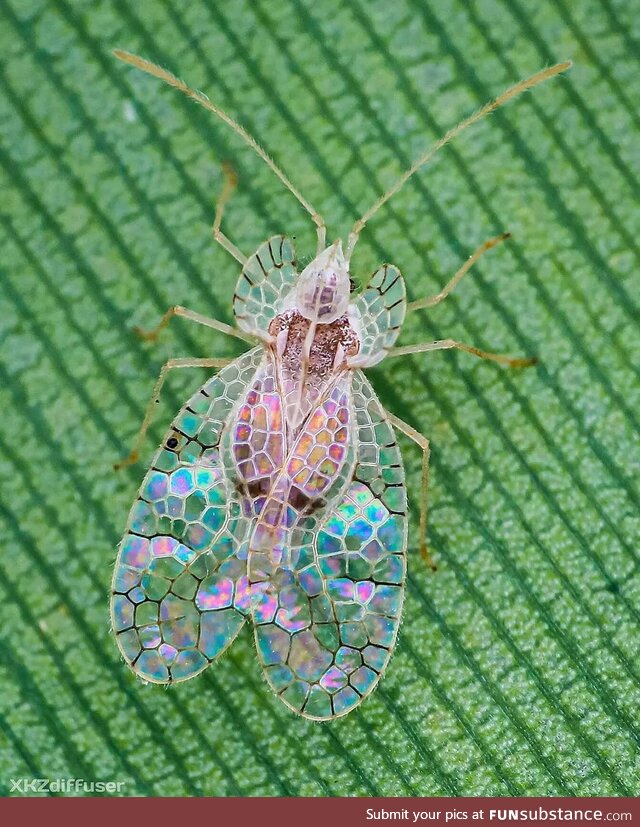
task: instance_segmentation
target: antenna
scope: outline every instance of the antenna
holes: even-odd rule
[[[326,228],[324,220],[311,204],[302,195],[285,174],[275,163],[251,135],[238,123],[200,91],[193,90],[173,74],[154,63],[126,51],[116,49],[112,51],[116,58],[160,79],[169,85],[177,89],[206,109],[212,112],[234,130],[244,141],[265,163],[269,167],[309,214],[315,224],[318,238],[318,253],[326,247]]]
[[[421,156],[412,165],[384,194],[377,199],[374,203],[354,225],[349,236],[346,253],[346,258],[349,262],[360,233],[367,223],[384,204],[403,187],[408,180],[423,166],[430,161],[437,151],[447,144],[465,129],[486,116],[523,92],[572,67],[572,62],[568,60],[547,69],[542,70],[512,86],[495,99],[486,104],[482,108],[450,130]]]

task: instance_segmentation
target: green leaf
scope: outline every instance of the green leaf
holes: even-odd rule
[[[192,795],[640,794],[637,769],[640,695],[639,286],[638,32],[632,7],[620,1],[500,0],[425,2],[272,0],[240,3],[0,0],[1,309],[0,514],[4,544],[0,562],[0,793],[9,792],[9,778],[78,778],[124,782],[123,794]],[[239,185],[225,215],[224,230],[247,255],[275,232],[293,234],[303,255],[314,254],[314,227],[294,200],[230,130],[176,92],[112,59],[111,48],[128,48],[166,66],[212,97],[254,133],[328,222],[330,240],[347,229],[429,143],[519,78],[570,57],[574,70],[515,101],[460,137],[370,222],[352,262],[358,281],[387,260],[405,273],[411,300],[436,292],[482,240],[508,229],[514,238],[488,254],[442,306],[409,317],[401,344],[450,336],[492,351],[540,356],[538,368],[511,372],[461,353],[438,353],[383,363],[370,373],[384,405],[432,439],[430,542],[440,571],[431,575],[416,552],[421,457],[413,444],[404,444],[413,509],[408,593],[398,649],[378,690],[358,711],[330,725],[315,725],[293,716],[270,692],[259,671],[248,629],[222,659],[200,677],[167,691],[139,683],[121,662],[108,625],[107,599],[112,559],[144,466],[115,474],[111,464],[127,453],[160,366],[169,356],[237,355],[238,344],[176,320],[156,346],[135,337],[132,325],[152,326],[168,306],[179,303],[229,322],[237,264],[211,240],[209,229],[224,159],[238,171]],[[154,440],[204,375],[173,376],[158,412]]]

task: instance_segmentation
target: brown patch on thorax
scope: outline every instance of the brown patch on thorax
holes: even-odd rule
[[[346,356],[355,355],[359,349],[359,340],[346,315],[329,324],[317,324],[313,341],[311,345],[307,369],[310,376],[321,378],[327,376],[333,369],[338,347],[341,344]],[[276,336],[284,330],[288,330],[286,345],[282,357],[282,365],[294,375],[301,367],[304,344],[311,322],[296,310],[290,310],[273,318],[269,328],[269,334]]]

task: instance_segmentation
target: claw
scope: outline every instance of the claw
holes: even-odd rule
[[[421,547],[420,552],[422,558],[429,567],[434,574],[438,570],[436,565],[433,561],[426,545]]]
[[[139,459],[139,451],[133,451],[125,458],[117,462],[113,465],[114,470],[120,470],[123,468],[136,463]]]
[[[135,334],[145,341],[154,342],[158,340],[158,329],[147,331],[136,325],[132,329]]]
[[[539,357],[528,357],[530,358],[513,359],[511,362],[510,367],[516,368],[520,368],[534,366],[539,362]]]

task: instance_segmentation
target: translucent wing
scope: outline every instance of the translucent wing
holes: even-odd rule
[[[199,672],[225,650],[243,625],[248,608],[248,589],[246,573],[246,537],[251,522],[243,514],[240,498],[219,446],[235,404],[252,379],[263,357],[262,347],[251,350],[220,371],[194,395],[176,417],[145,478],[129,516],[128,527],[119,548],[113,580],[111,610],[113,627],[119,647],[127,663],[143,679],[158,683],[186,680]]]
[[[231,448],[240,479],[245,482],[248,496],[256,499],[255,505],[260,507],[260,495],[266,494],[270,488],[273,477],[282,467],[285,449],[284,438],[284,423],[282,413],[282,400],[277,384],[276,367],[272,357],[267,353],[240,403],[232,431],[232,443]]]
[[[328,502],[325,510],[308,516],[291,534],[292,550],[290,568],[275,573],[270,579],[277,603],[267,615],[260,606],[253,614],[258,655],[270,685],[290,708],[309,719],[326,720],[341,716],[353,709],[373,690],[388,661],[395,642],[403,601],[407,523],[403,467],[394,432],[369,382],[361,372],[354,371],[352,410],[355,420],[356,463],[351,477],[336,500]]]
[[[373,274],[364,290],[356,299],[354,303],[359,315],[361,347],[359,353],[351,362],[354,366],[369,367],[382,360],[396,340],[406,313],[406,296],[404,280],[398,268],[392,265],[385,264]]]
[[[272,319],[280,311],[284,299],[294,287],[297,277],[294,243],[283,235],[273,237],[259,247],[255,254],[246,261],[236,287],[233,303],[234,313],[239,327],[251,334],[266,334]]]
[[[308,525],[307,515],[326,508],[326,498],[332,500],[341,493],[353,470],[353,449],[349,442],[352,373],[347,370],[337,377],[308,418],[295,439],[279,472],[271,478],[267,496],[261,504],[259,515],[250,537],[248,564],[249,579],[257,599],[254,603],[254,620],[262,621],[264,612],[268,613],[275,604],[277,589],[292,582],[292,570],[299,561],[299,554],[292,549],[292,538],[300,529],[300,525]],[[282,609],[279,613],[283,627],[288,630],[297,626],[300,619]],[[265,605],[259,609],[260,595],[265,596]]]

